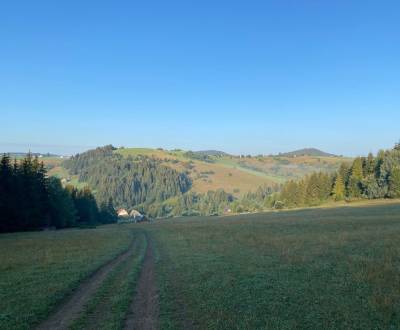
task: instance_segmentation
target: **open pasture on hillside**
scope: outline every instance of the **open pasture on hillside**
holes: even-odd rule
[[[342,162],[349,162],[352,160],[341,157],[328,157],[310,156],[288,157],[268,156],[246,157],[232,156],[227,154],[218,156],[211,154],[208,157],[208,161],[196,159],[185,156],[186,152],[181,150],[171,151],[160,149],[138,148],[119,148],[115,152],[126,157],[133,157],[142,156],[155,158],[163,161],[163,165],[173,168],[181,172],[187,172],[193,182],[193,191],[200,193],[205,193],[210,190],[222,189],[238,197],[256,189],[257,187],[265,185],[270,186],[281,184],[290,179],[297,179],[302,177],[315,171],[321,171],[332,172],[338,169]]]
[[[357,328],[361,329],[396,328],[400,327],[400,204],[369,207],[322,209],[234,216],[217,218],[184,218],[143,226],[155,242],[158,253],[157,271],[160,289],[161,328],[236,329],[285,329],[308,328],[320,329]]]

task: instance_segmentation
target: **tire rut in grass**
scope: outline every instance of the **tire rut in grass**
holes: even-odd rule
[[[156,284],[155,269],[155,261],[152,241],[147,238],[147,247],[139,279],[137,284],[136,293],[129,309],[125,323],[125,329],[148,330],[158,329],[159,325],[158,321],[159,317],[159,298]]]
[[[119,329],[123,327],[124,319],[132,298],[132,292],[134,292],[141,265],[144,257],[145,247],[145,238],[142,236],[137,238],[137,243],[134,249],[134,253],[126,260],[114,269],[85,307],[79,319],[71,325],[71,329]]]
[[[38,326],[38,330],[51,330],[56,329],[61,330],[68,329],[72,322],[76,320],[90,299],[96,292],[110,273],[119,265],[128,259],[133,254],[135,241],[134,241],[126,252],[123,253],[101,267],[93,274],[88,278],[82,282],[66,301],[59,306],[55,313],[51,315],[48,319]]]

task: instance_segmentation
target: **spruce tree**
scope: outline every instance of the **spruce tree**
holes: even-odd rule
[[[336,177],[332,194],[333,195],[335,200],[338,201],[344,200],[345,196],[345,187],[343,178],[341,174],[339,172]]]
[[[398,166],[397,166],[393,168],[389,177],[389,189],[388,193],[389,197],[394,198],[400,198],[400,167]]]
[[[9,155],[4,154],[1,159],[0,166],[0,232],[5,232],[11,230],[13,226],[15,226],[14,220],[13,207],[15,204],[14,198],[15,198],[13,179],[14,179],[13,169],[11,163]]]
[[[367,158],[366,161],[366,176],[369,175],[375,175],[375,171],[376,163],[375,159],[372,153],[369,153]]]
[[[361,158],[356,158],[353,163],[351,170],[351,174],[349,179],[348,188],[348,196],[351,198],[360,198],[362,193],[361,184],[363,177],[363,162]]]
[[[53,226],[57,228],[63,228],[72,227],[75,225],[76,217],[76,210],[71,196],[68,190],[64,189],[59,179],[54,177],[50,178],[48,183],[49,199],[48,203],[50,212],[50,221],[49,225]]]

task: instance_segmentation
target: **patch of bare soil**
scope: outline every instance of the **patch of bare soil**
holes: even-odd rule
[[[148,239],[147,248],[138,282],[134,299],[129,309],[125,324],[125,329],[146,330],[159,329],[158,321],[159,315],[159,299],[155,275],[155,261],[153,247],[151,240]]]

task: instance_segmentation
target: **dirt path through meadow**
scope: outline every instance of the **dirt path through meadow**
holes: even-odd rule
[[[114,268],[129,258],[134,250],[134,241],[127,251],[121,254],[101,267],[94,273],[80,284],[78,288],[64,301],[48,319],[39,325],[37,329],[42,330],[55,330],[53,329],[61,330],[68,329],[72,322],[77,319],[89,300],[101,286],[104,281]]]
[[[153,245],[150,239],[147,238],[147,248],[144,259],[133,302],[132,303],[129,309],[125,324],[125,329],[148,330],[158,329],[159,307],[159,299],[155,275],[155,261]]]

